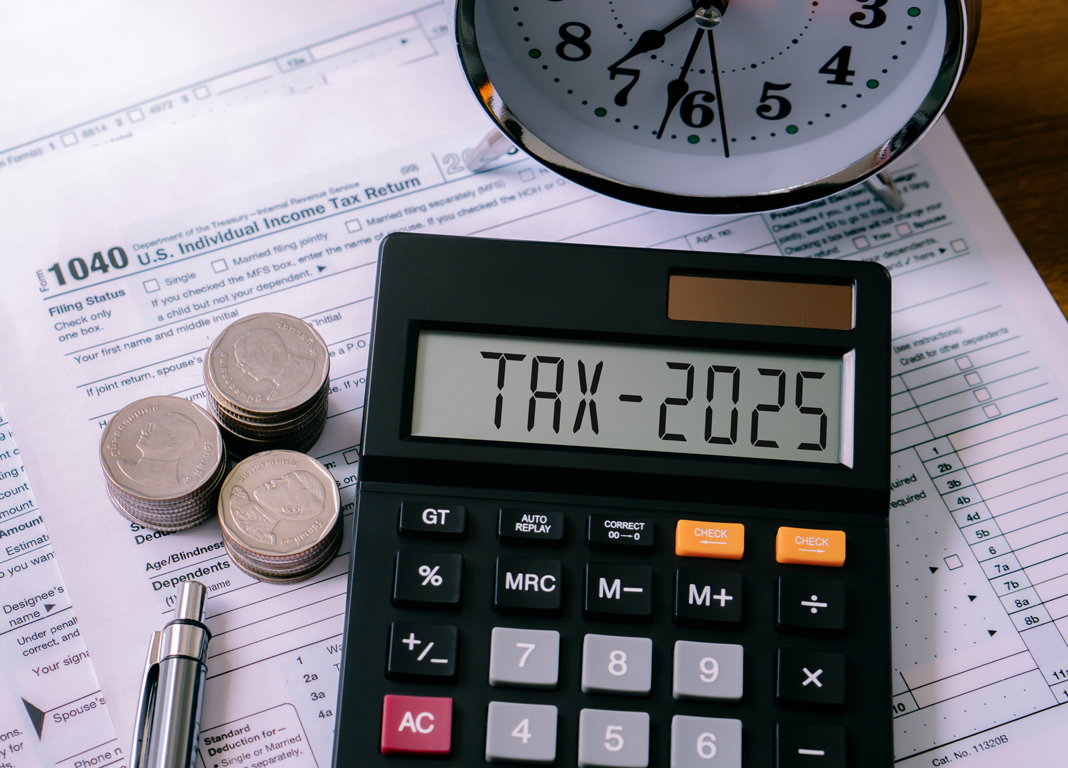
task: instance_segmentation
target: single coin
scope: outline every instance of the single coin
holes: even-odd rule
[[[334,533],[340,519],[340,498],[334,478],[318,461],[304,454],[286,450],[272,450],[253,455],[237,464],[223,482],[218,501],[219,517],[224,533],[252,555],[268,560],[273,557],[286,558],[316,549]]]
[[[171,396],[157,396],[136,401],[119,411],[110,421],[102,436],[100,447],[100,460],[107,481],[123,495],[148,502],[180,503],[209,486],[225,460],[225,449],[218,425],[205,410],[185,399]]]
[[[205,379],[211,395],[231,410],[258,415],[298,412],[319,394],[329,379],[329,354],[324,340],[310,325],[298,318],[279,313],[260,313],[235,321],[212,343],[205,364],[206,374]]]

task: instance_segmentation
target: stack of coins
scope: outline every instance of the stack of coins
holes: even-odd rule
[[[227,454],[218,425],[205,410],[181,397],[159,396],[136,401],[118,412],[111,420],[103,434],[100,449],[100,458],[110,498],[117,510],[129,520],[156,530],[174,532],[196,525],[204,521],[216,507],[218,490],[225,476]]]
[[[231,455],[241,457],[272,449],[309,450],[321,434],[326,422],[329,390],[329,353],[323,338],[309,325],[300,319],[280,313],[261,313],[236,321],[214,340],[205,359],[204,379],[208,395],[208,408],[219,424]]]
[[[225,479],[218,500],[219,515],[225,547],[233,563],[243,571],[262,581],[285,583],[306,579],[326,567],[338,551],[342,538],[340,499],[336,483],[327,469],[313,458],[293,451],[273,450],[254,455],[238,463]]]

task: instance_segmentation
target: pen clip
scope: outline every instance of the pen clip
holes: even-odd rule
[[[154,631],[152,635],[147,656],[136,713],[131,754],[130,768],[143,768],[147,762],[149,747],[151,743],[156,692],[158,683],[162,635],[162,631]]]

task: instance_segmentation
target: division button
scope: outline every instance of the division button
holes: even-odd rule
[[[802,724],[798,723],[778,723],[777,728],[777,768],[846,768],[846,728],[839,726]]]
[[[776,704],[806,704],[841,705],[845,703],[846,691],[846,655],[834,652],[812,651],[805,649],[779,649],[777,660]]]
[[[673,697],[678,700],[690,699],[716,700],[737,702],[741,700],[743,692],[743,646],[734,644],[719,644],[676,640],[673,664]]]
[[[846,556],[846,534],[842,531],[779,527],[776,538],[776,561],[785,564],[817,565],[831,567],[843,567]]]
[[[738,560],[744,555],[744,525],[735,523],[722,523],[688,520],[679,520],[676,529],[676,554],[680,556]]]
[[[548,705],[490,702],[488,707],[485,758],[486,762],[502,762],[547,765],[555,762],[556,754],[558,710],[556,706]]]
[[[430,504],[405,501],[401,503],[399,522],[399,535],[414,538],[434,538],[448,540],[457,540],[462,538],[465,532],[466,518],[466,508],[461,505]]]
[[[651,690],[652,656],[652,640],[648,638],[588,634],[584,637],[582,659],[581,690],[585,693],[610,693],[641,696],[647,696]]]
[[[650,551],[654,548],[655,528],[652,518],[631,518],[605,514],[591,514],[588,520],[587,535],[587,545],[594,550]]]
[[[824,579],[793,576],[780,576],[778,580],[777,597],[776,629],[781,632],[816,634],[840,633],[846,629],[846,589],[844,580]]]
[[[580,713],[578,743],[578,768],[647,768],[649,764],[649,732],[650,718],[647,713],[590,709],[582,709]]]
[[[497,558],[494,610],[503,613],[528,613],[542,615],[558,614],[562,605],[563,583],[563,570],[561,561],[550,559],[538,559],[507,557]]]
[[[457,626],[412,623],[408,622],[394,622],[391,626],[389,656],[386,675],[393,680],[416,680],[421,679],[451,681],[456,677],[456,662],[459,632]]]
[[[564,539],[565,516],[563,512],[552,511],[500,509],[498,537],[501,542],[507,544],[550,546],[560,546]]]
[[[548,689],[557,688],[559,673],[560,633],[554,630],[518,629],[497,627],[492,630],[491,639],[489,679],[490,686],[502,687],[543,688]]]
[[[734,719],[711,718],[677,715],[672,718],[670,768],[742,768],[741,753],[742,722]]]
[[[380,749],[383,754],[429,755],[447,757],[451,750],[452,698],[387,695],[384,697]]]
[[[584,614],[587,619],[601,620],[646,621],[652,616],[652,570],[649,566],[606,563],[587,563]]]
[[[689,568],[679,568],[676,575],[675,605],[674,620],[679,626],[698,626],[736,624],[742,621],[742,592],[743,580],[741,574],[728,572],[709,571]]]
[[[393,596],[393,603],[399,607],[453,609],[459,608],[461,596],[462,556],[458,554],[450,554],[403,550],[397,552]]]

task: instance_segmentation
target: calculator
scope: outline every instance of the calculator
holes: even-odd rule
[[[892,766],[889,546],[890,278],[874,263],[433,236],[391,233],[381,244],[369,358],[334,754],[336,768],[506,764],[625,768],[878,768]]]

